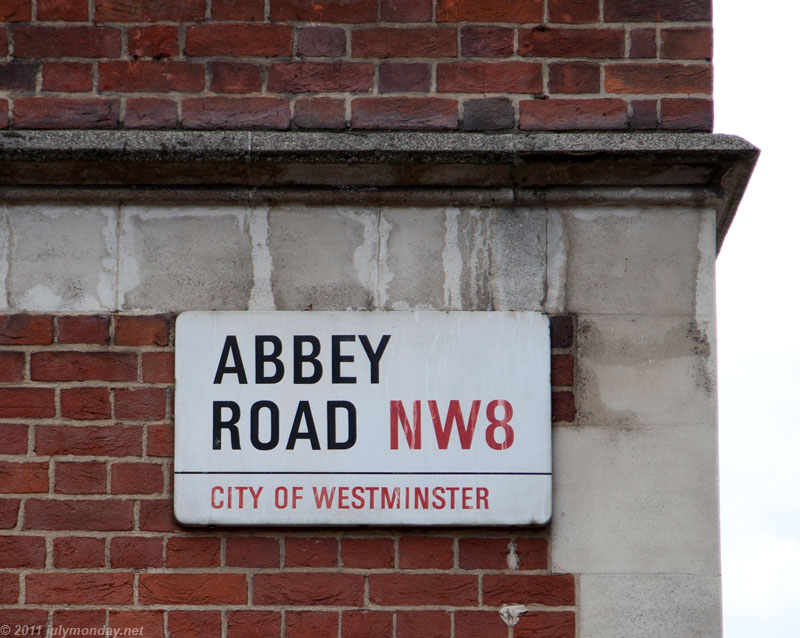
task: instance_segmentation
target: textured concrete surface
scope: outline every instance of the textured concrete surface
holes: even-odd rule
[[[721,621],[720,579],[716,576],[670,575],[658,574],[605,574],[580,576],[581,599],[578,622],[582,638],[618,638],[622,637],[671,638],[719,638]]]

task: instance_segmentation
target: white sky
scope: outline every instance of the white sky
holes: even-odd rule
[[[763,152],[717,262],[723,570],[725,638],[796,638],[800,636],[800,584],[796,578],[800,570],[800,334],[793,322],[800,313],[800,285],[797,281],[800,246],[800,206],[791,189],[797,186],[798,116],[798,74],[795,60],[800,9],[794,0],[716,0],[714,4],[715,50],[715,132],[740,135],[761,148]]]

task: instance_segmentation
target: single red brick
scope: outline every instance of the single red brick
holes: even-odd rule
[[[289,26],[266,24],[207,24],[187,27],[185,53],[189,56],[289,56],[292,52],[292,30]]]
[[[225,565],[233,567],[262,568],[274,568],[280,566],[280,550],[277,539],[266,537],[228,537],[226,544]]]
[[[110,397],[108,388],[96,387],[79,387],[60,390],[62,417],[70,419],[90,420],[105,419],[111,418],[111,410]]]
[[[64,344],[106,344],[109,340],[109,329],[110,321],[108,316],[98,315],[79,315],[75,316],[63,316],[57,318],[58,332],[58,342]]]
[[[622,99],[600,98],[596,99],[564,99],[530,100],[520,102],[520,128],[524,130],[592,130],[623,129],[627,127],[628,116],[627,103]]]
[[[25,504],[24,529],[61,530],[115,531],[131,530],[133,525],[133,502],[118,500],[81,500],[57,501],[42,499],[29,499]]]
[[[652,28],[640,28],[631,30],[630,34],[631,40],[629,55],[630,58],[655,58],[657,54],[656,30]]]
[[[297,30],[297,55],[307,57],[340,57],[344,55],[346,50],[346,35],[343,29],[331,27],[315,27],[302,28]]]
[[[0,418],[46,418],[55,416],[55,395],[53,389],[41,388],[21,387],[17,388],[0,388]]]
[[[574,638],[576,634],[576,624],[574,612],[562,611],[544,612],[534,611],[521,615],[519,623],[514,627],[514,638]]]
[[[0,56],[4,56],[7,55],[8,49],[8,29],[4,26],[0,26]]]
[[[114,390],[115,408],[115,418],[120,419],[137,419],[160,420],[164,418],[166,413],[166,389],[149,387],[133,389],[118,388]]]
[[[666,63],[656,64],[612,64],[606,66],[606,76],[605,83],[606,91],[610,93],[618,93],[639,94],[690,93],[711,94],[712,77],[710,65],[686,65]]]
[[[423,635],[427,638],[451,638],[451,618],[447,611],[397,611],[397,638],[418,638]]]
[[[221,611],[174,611],[170,610],[168,614],[168,630],[170,638],[197,638],[198,636],[211,637],[221,636],[222,628]]]
[[[172,91],[191,92],[199,92],[204,89],[205,79],[203,65],[182,61],[154,61],[121,61],[99,62],[98,67],[99,77],[98,88],[102,91],[129,92],[168,92]]]
[[[26,593],[25,600],[27,604],[72,605],[81,605],[89,603],[93,605],[124,605],[133,603],[133,574],[84,572],[86,573],[30,573],[25,577]]]
[[[508,627],[500,616],[496,611],[468,611],[456,610],[454,616],[454,622],[455,634],[461,638],[507,638],[508,634]]]
[[[25,355],[21,352],[4,351],[6,352],[0,352],[0,382],[17,382],[22,380],[23,376],[25,361]]]
[[[312,636],[316,638],[337,638],[338,634],[338,614],[335,612],[287,611],[286,614],[286,629],[285,634],[286,638],[311,638]]]
[[[140,635],[149,638],[164,638],[164,612],[160,610],[152,611],[120,611],[110,610],[108,627],[113,630],[118,630],[118,635],[124,635],[124,631],[133,628],[141,628]]]
[[[92,69],[90,65],[70,62],[65,63],[45,62],[42,66],[42,90],[49,91],[78,92],[86,92],[92,89]]]
[[[20,502],[19,499],[14,499],[2,498],[0,501],[0,529],[11,529],[17,526],[18,515]]]
[[[456,100],[439,98],[412,98],[399,97],[395,98],[366,98],[352,100],[352,128],[357,129],[424,130],[449,130],[456,129],[458,125],[458,104]]]
[[[162,567],[164,563],[163,556],[162,539],[147,537],[116,537],[111,540],[110,551],[110,564],[111,568],[143,569],[153,567]]]
[[[211,90],[220,93],[248,93],[260,91],[262,82],[262,67],[256,64],[225,62],[211,62],[209,66],[211,74]]]
[[[0,604],[16,604],[19,600],[19,574],[0,572]],[[3,610],[3,619],[5,622],[5,610]]]
[[[115,494],[154,494],[163,492],[163,469],[160,464],[150,463],[117,463],[112,465],[111,472],[111,492]]]
[[[24,424],[5,424],[0,424],[0,454],[17,455],[23,455],[27,453],[28,447],[28,426]],[[2,360],[2,356],[0,356],[0,366],[3,365]]]
[[[285,550],[285,567],[335,567],[338,563],[338,542],[336,538],[326,537],[311,537],[307,538],[289,537],[284,540]]]
[[[264,19],[264,0],[213,0],[212,9],[212,19],[217,20],[260,21]]]
[[[274,64],[269,68],[268,79],[268,91],[275,92],[301,93],[306,92],[368,92],[372,87],[373,66],[369,63],[341,62],[287,62]]]
[[[538,23],[543,21],[544,15],[544,0],[506,0],[501,3],[494,3],[483,0],[438,0],[436,20],[440,22],[462,22],[460,21],[499,23]]]
[[[174,383],[174,353],[170,352],[147,352],[142,354],[142,375],[144,383]]]
[[[0,99],[0,129],[7,129],[9,124],[9,100],[4,99]]]
[[[176,128],[178,123],[178,116],[177,105],[173,100],[156,98],[128,98],[126,102],[124,125],[126,128],[157,129]]]
[[[190,568],[219,567],[221,554],[219,539],[210,537],[191,537],[185,538],[177,537],[167,539],[166,556],[166,566],[174,568],[185,567]]]
[[[551,356],[551,386],[569,386],[573,385],[574,379],[574,361],[571,355],[557,354]]]
[[[80,456],[121,456],[140,455],[142,450],[142,432],[139,426],[84,426],[78,427],[57,425],[36,427],[36,440],[35,449],[37,454],[44,455],[66,454]]]
[[[389,569],[394,567],[394,540],[390,538],[342,538],[341,543],[341,549],[342,563],[344,567],[357,568]]]
[[[609,22],[637,22],[677,21],[682,22],[711,21],[711,0],[604,0],[604,21]]]
[[[261,611],[240,610],[227,612],[227,638],[262,638],[266,636],[279,636],[281,632],[281,613],[276,611]]]
[[[88,0],[37,0],[37,19],[41,21],[88,21]]]
[[[0,21],[5,22],[28,22],[31,18],[31,0],[5,0],[0,7]]]
[[[478,604],[478,581],[476,575],[446,574],[389,573],[370,575],[370,602],[380,605],[400,606],[411,605],[444,606],[474,606]]]
[[[119,120],[119,100],[102,98],[81,99],[61,98],[18,98],[14,100],[13,112],[15,127],[22,129],[96,129],[116,128]]]
[[[61,628],[64,630],[76,630],[80,632],[87,631],[86,635],[103,635],[98,633],[104,629],[105,619],[105,610],[56,610],[53,615],[53,626]],[[82,635],[79,632],[75,635]],[[91,634],[87,633],[92,630]]]
[[[140,518],[139,528],[144,531],[157,531],[164,532],[185,530],[174,520],[172,500],[168,499],[166,500],[145,500],[140,503]]]
[[[238,98],[213,97],[188,99],[183,100],[183,127],[191,129],[287,129],[289,125],[289,101],[283,98],[260,97]]]
[[[452,538],[428,537],[402,537],[399,542],[399,563],[401,569],[452,569],[454,557]]]
[[[256,573],[253,578],[253,602],[257,605],[301,605],[305,606],[326,605],[336,605],[357,606],[363,603],[364,593],[364,577],[357,574],[317,572]]]
[[[548,19],[550,23],[566,23],[571,24],[599,22],[599,0],[548,0]]]
[[[55,493],[62,494],[98,494],[106,492],[107,474],[106,462],[70,462],[57,462],[55,466]]]
[[[174,453],[174,428],[170,425],[153,425],[147,426],[147,448],[146,452],[147,456],[156,457],[171,457]]]
[[[461,538],[459,542],[459,568],[464,569],[508,569],[508,557],[510,540],[506,538]]]
[[[351,638],[373,638],[381,636],[391,636],[393,632],[393,614],[389,611],[346,610],[342,612],[342,635]]]
[[[19,314],[15,315],[0,315],[0,345],[16,344],[21,345],[45,345],[53,342],[53,317],[48,315],[28,315]]]
[[[571,316],[567,315],[558,315],[550,317],[550,339],[552,348],[568,348],[572,346],[573,336],[573,321]]]
[[[576,410],[574,394],[570,391],[562,391],[558,392],[553,392],[551,396],[552,408],[552,421],[555,422],[559,421],[574,422],[576,415]]]
[[[132,2],[119,2],[119,0],[95,0],[95,21],[100,22],[118,22],[127,23],[150,22],[184,22],[199,21],[205,19],[205,0],[182,0],[178,2],[171,0],[136,0]]]
[[[447,27],[401,28],[383,28],[354,29],[351,36],[352,58],[401,58],[405,57],[424,58],[455,57],[458,52],[458,34],[456,29]]]
[[[270,20],[279,22],[292,21],[345,23],[373,23],[377,21],[378,13],[378,0],[270,0]]]
[[[306,129],[345,129],[345,107],[344,100],[337,98],[296,98],[294,105],[293,123],[299,128]]]
[[[42,352],[34,353],[31,357],[31,378],[35,381],[82,381],[93,380],[116,381],[135,381],[137,377],[137,357],[136,353],[102,352],[68,352]]]
[[[633,100],[631,103],[632,111],[630,125],[632,129],[654,129],[658,128],[658,100]]]
[[[38,69],[38,65],[31,63],[23,63],[15,61],[0,63],[0,90],[11,91],[31,91],[35,90],[36,84],[36,76]]]
[[[63,537],[54,539],[53,544],[53,566],[57,568],[80,568],[105,567],[105,540],[98,538],[76,537]]]
[[[461,28],[461,57],[508,57],[514,54],[514,29],[506,27],[490,26],[466,26]]]
[[[561,574],[533,575],[514,574],[510,575],[499,575],[485,574],[483,578],[483,605],[501,605],[511,600],[524,604],[539,604],[549,606],[567,606],[575,604],[575,590],[573,576]]]
[[[37,462],[17,463],[0,461],[0,493],[40,493],[49,491],[49,464],[45,462]],[[0,402],[3,400],[0,395]]]
[[[128,49],[133,58],[148,57],[159,59],[173,57],[179,55],[178,38],[178,27],[166,25],[156,25],[154,26],[145,26],[133,27],[128,30]]]
[[[661,29],[661,57],[667,59],[705,59],[710,60],[712,56],[712,31],[710,27],[698,27],[694,28],[677,28]]]
[[[385,62],[379,65],[379,93],[416,92],[429,92],[431,84],[431,65],[426,63],[410,62]]]
[[[527,570],[544,570],[548,568],[548,541],[544,538],[533,537],[531,538],[518,538],[515,543],[520,569]]]
[[[548,28],[544,29],[521,29],[519,33],[519,55],[526,56],[556,58],[560,57],[623,58],[625,50],[625,31],[620,29],[575,28],[576,29]]]
[[[550,64],[549,71],[548,89],[551,94],[591,94],[600,92],[600,65],[589,62],[558,62]]]
[[[381,22],[430,22],[432,18],[432,9],[430,0],[381,0],[380,6]]]
[[[247,582],[244,574],[228,573],[144,573],[139,576],[139,603],[143,605],[212,605],[243,604],[247,603]]]
[[[46,554],[45,539],[41,537],[25,536],[0,536],[0,568],[44,567]]]
[[[96,58],[119,57],[121,50],[121,37],[118,29],[110,27],[82,26],[62,26],[56,27],[34,26],[16,27],[14,34],[14,55],[19,58]]]
[[[712,100],[684,98],[663,98],[661,102],[661,128],[703,131],[711,131],[713,127],[713,104]]]
[[[437,70],[437,90],[441,93],[542,93],[543,87],[542,64],[537,62],[508,61],[510,62],[455,62],[439,64]]]

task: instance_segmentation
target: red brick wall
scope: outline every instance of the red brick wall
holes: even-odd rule
[[[0,4],[0,128],[370,129],[513,130],[653,129],[712,129],[711,0],[312,0],[3,0]]]
[[[508,630],[497,612],[501,605],[514,602],[532,606],[512,632],[515,638],[571,638],[575,637],[576,585],[572,576],[550,571],[548,528],[398,529],[277,528],[183,529],[172,520],[172,413],[174,320],[169,316],[0,315],[0,624],[84,628],[142,628],[144,638],[220,636],[227,626],[227,637],[400,638],[508,638]],[[556,317],[552,319],[554,421],[574,422],[572,318]]]

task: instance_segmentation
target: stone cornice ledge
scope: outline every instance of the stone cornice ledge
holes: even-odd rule
[[[338,133],[214,131],[9,131],[0,133],[0,192],[5,199],[60,197],[68,196],[92,199],[220,199],[226,201],[267,201],[294,197],[360,201],[411,201],[410,190],[424,201],[426,192],[436,191],[440,200],[471,201],[498,205],[520,203],[558,193],[562,201],[570,190],[579,198],[602,192],[602,197],[624,201],[634,188],[687,194],[717,207],[719,247],[731,222],[760,151],[739,137],[701,133],[526,133],[504,134],[392,132]]]

